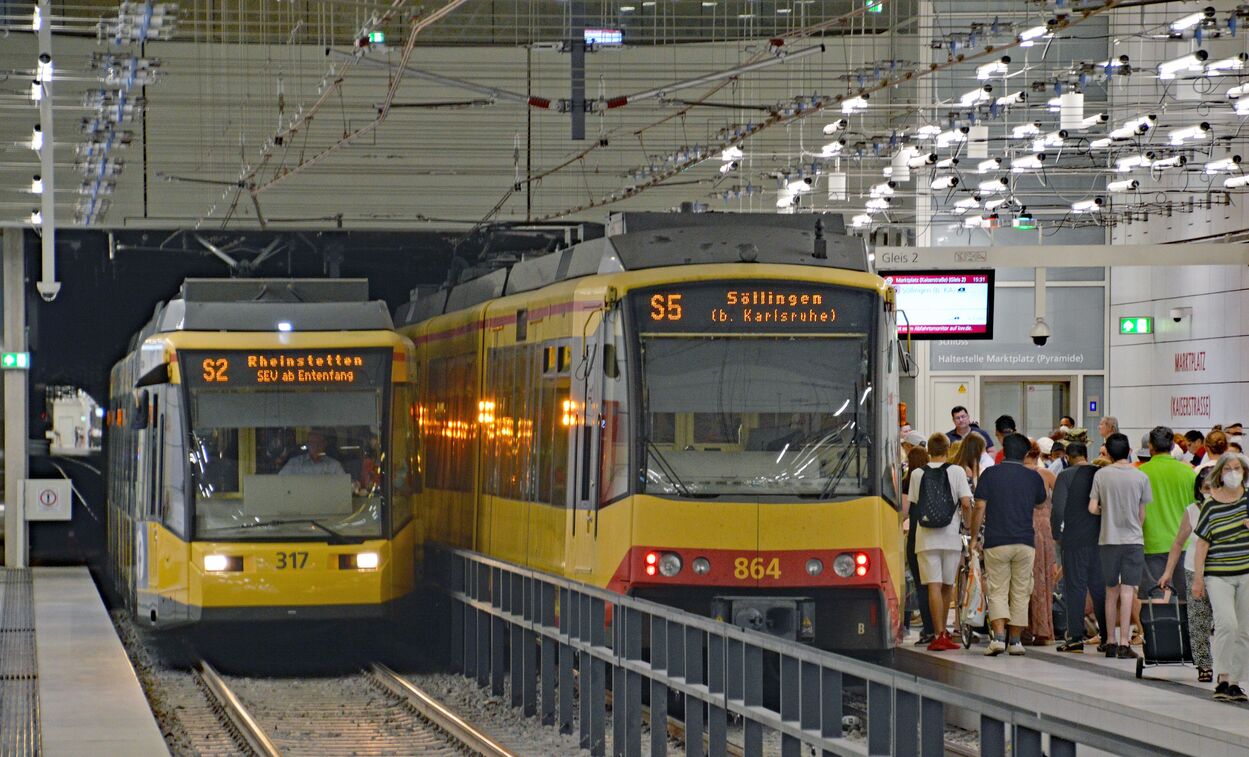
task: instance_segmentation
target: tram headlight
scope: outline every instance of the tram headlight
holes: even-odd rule
[[[855,563],[854,556],[850,554],[840,554],[835,559],[833,563],[834,572],[840,577],[845,578],[851,577],[855,571]]]
[[[203,563],[205,572],[215,573],[218,572],[238,572],[243,570],[243,558],[240,556],[233,556],[217,554],[204,555]]]
[[[378,568],[380,564],[380,555],[376,552],[360,552],[362,553],[342,554],[339,555],[339,568],[346,570],[356,569],[363,570],[370,570]]]
[[[676,553],[666,552],[660,558],[658,564],[660,573],[666,577],[672,577],[678,574],[682,568],[682,560]]]
[[[805,568],[808,575],[813,577],[821,575],[824,569],[822,561],[817,558],[811,558],[805,563]]]
[[[698,575],[707,575],[711,569],[711,563],[706,557],[697,557],[692,562],[691,566],[694,573]]]

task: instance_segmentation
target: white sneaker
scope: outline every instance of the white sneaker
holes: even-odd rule
[[[1007,647],[1005,641],[995,639],[991,641],[983,653],[987,656],[996,656],[1006,651]]]
[[[1012,643],[1009,645],[1008,654],[1012,656],[1022,656],[1026,654],[1025,648],[1022,643],[1017,641]]]

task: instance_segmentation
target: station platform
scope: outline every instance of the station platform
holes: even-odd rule
[[[169,755],[168,748],[99,594],[86,568],[37,568],[26,570],[0,569],[0,755],[38,754],[50,757],[91,754]]]
[[[1136,660],[1108,659],[1091,648],[1080,654],[1057,652],[1054,646],[1028,647],[1025,657],[984,656],[984,643],[965,649],[936,653],[909,644],[899,648],[895,658],[898,669],[957,687],[967,692],[1031,708],[1053,716],[1132,736],[1164,749],[1207,757],[1239,757],[1249,753],[1249,707],[1213,701],[1213,684],[1198,683],[1193,666],[1146,666],[1143,679],[1135,678]]]

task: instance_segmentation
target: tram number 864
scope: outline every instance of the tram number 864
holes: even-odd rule
[[[781,578],[779,558],[773,558],[765,563],[764,558],[758,557],[751,559],[744,557],[738,557],[734,563],[734,577],[739,580],[754,579],[758,580],[768,576],[777,579]]]
[[[302,569],[306,567],[309,552],[304,551],[292,551],[290,552],[280,552],[276,553],[277,559],[275,568],[279,570],[292,569]]]

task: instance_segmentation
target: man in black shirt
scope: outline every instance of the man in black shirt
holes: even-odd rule
[[[1047,496],[1044,480],[1037,472],[1022,465],[1032,442],[1022,434],[1010,434],[1003,439],[1004,463],[983,470],[976,488],[971,528],[974,553],[981,522],[985,524],[984,553],[988,590],[989,616],[994,636],[984,654],[992,656],[1007,652],[1011,655],[1023,655],[1025,651],[1020,638],[1024,627],[1028,625],[1028,611],[1033,585],[1034,544],[1033,509],[1045,503]],[[1009,624],[1009,643],[1007,647],[1007,628]]]
[[[1102,641],[1101,652],[1108,641],[1105,608],[1105,593],[1098,548],[1100,517],[1089,512],[1088,507],[1093,481],[1097,468],[1087,461],[1087,445],[1072,441],[1066,449],[1070,467],[1059,474],[1052,495],[1051,527],[1054,540],[1060,545],[1064,578],[1063,597],[1066,608],[1066,641],[1057,647],[1058,651],[1080,653],[1084,651],[1084,611],[1086,594],[1090,592]]]

